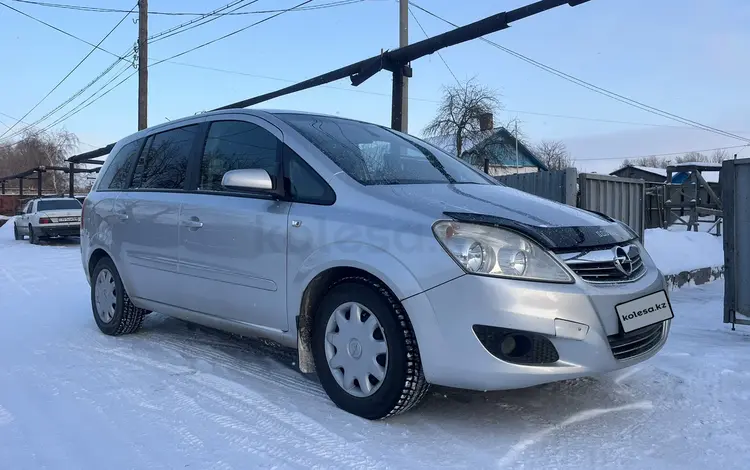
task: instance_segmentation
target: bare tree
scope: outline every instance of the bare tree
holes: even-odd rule
[[[41,133],[37,131],[27,130],[19,140],[11,143],[0,144],[0,175],[5,175],[19,173],[32,168],[43,166],[66,166],[65,160],[78,146],[78,139],[74,134],[64,130]],[[43,179],[45,188],[60,192],[57,190],[63,188],[68,176],[58,172],[55,177]]]
[[[671,160],[662,157],[662,158],[655,156],[646,156],[644,157],[640,157],[633,159],[627,159],[623,160],[621,167],[632,166],[640,166],[654,168],[666,168],[671,162]]]
[[[675,158],[675,163],[703,162],[710,162],[710,157],[702,153],[693,151],[694,152],[689,152],[681,156]]]
[[[474,145],[483,141],[492,134],[492,130],[481,130],[480,123],[480,117],[486,114],[495,114],[501,107],[497,92],[476,82],[472,79],[460,85],[448,86],[444,88],[443,96],[435,118],[427,125],[423,132],[428,137],[450,139],[452,142],[445,142],[444,148],[460,158],[467,145]]]
[[[711,162],[716,163],[721,163],[726,160],[727,160],[733,157],[727,149],[718,149],[713,152],[709,158]]]
[[[574,166],[575,161],[570,155],[564,143],[559,141],[544,140],[534,147],[534,151],[537,157],[547,166],[549,170],[560,170]]]

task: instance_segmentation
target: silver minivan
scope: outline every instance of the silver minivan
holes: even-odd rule
[[[622,369],[650,358],[665,344],[673,316],[664,279],[634,232],[622,222],[513,190],[420,139],[371,123],[301,112],[236,109],[205,113],[146,129],[117,142],[84,203],[81,231],[81,258],[89,284],[95,321],[103,333],[116,336],[136,331],[150,310],[245,336],[262,337],[298,350],[300,371],[316,374],[331,400],[344,410],[369,419],[379,419],[409,410],[424,398],[429,384],[478,390],[512,389]]]

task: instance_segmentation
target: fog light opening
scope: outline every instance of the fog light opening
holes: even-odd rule
[[[503,355],[510,357],[516,358],[525,356],[531,351],[532,345],[531,339],[524,335],[516,334],[512,334],[506,336],[501,343],[501,351]]]

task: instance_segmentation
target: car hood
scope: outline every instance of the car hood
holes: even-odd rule
[[[548,248],[561,249],[586,247],[620,243],[635,238],[635,234],[610,218],[536,196],[503,185],[457,184],[423,184],[419,185],[395,185],[369,186],[368,190],[379,198],[404,206],[436,219],[452,218],[461,221],[488,224],[510,228],[523,232]]]

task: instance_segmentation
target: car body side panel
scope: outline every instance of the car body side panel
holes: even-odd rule
[[[179,213],[183,195],[179,192],[126,191],[121,193],[115,202],[112,218],[118,221],[113,224],[114,238],[114,249],[119,255],[117,267],[130,278],[130,288],[129,295],[134,298],[153,300],[172,305],[178,305],[181,297],[178,273],[178,229]]]
[[[288,328],[286,309],[286,253],[287,221],[290,203],[282,201],[206,194],[185,194],[180,216],[181,222],[195,220],[203,224],[200,229],[182,225],[179,228],[179,284],[182,291],[180,306],[222,318],[283,330]]]
[[[114,204],[119,194],[118,192],[91,192],[84,202],[83,221],[81,232],[80,246],[84,271],[88,280],[90,278],[89,265],[89,259],[97,249],[101,249],[112,258],[118,270],[122,269],[121,255],[113,239],[113,223],[118,222],[113,217]],[[121,276],[127,290],[130,286],[128,276]]]
[[[288,280],[288,305],[290,322],[298,315],[303,293],[309,282],[322,272],[330,268],[341,267],[351,267],[361,269],[381,279],[399,299],[407,298],[439,284],[460,276],[464,272],[446,254],[432,235],[429,222],[414,223],[409,221],[411,214],[394,206],[388,218],[371,209],[376,201],[369,201],[364,197],[357,201],[356,206],[350,206],[343,202],[346,198],[342,196],[334,206],[326,206],[294,203],[291,208],[287,262]]]

